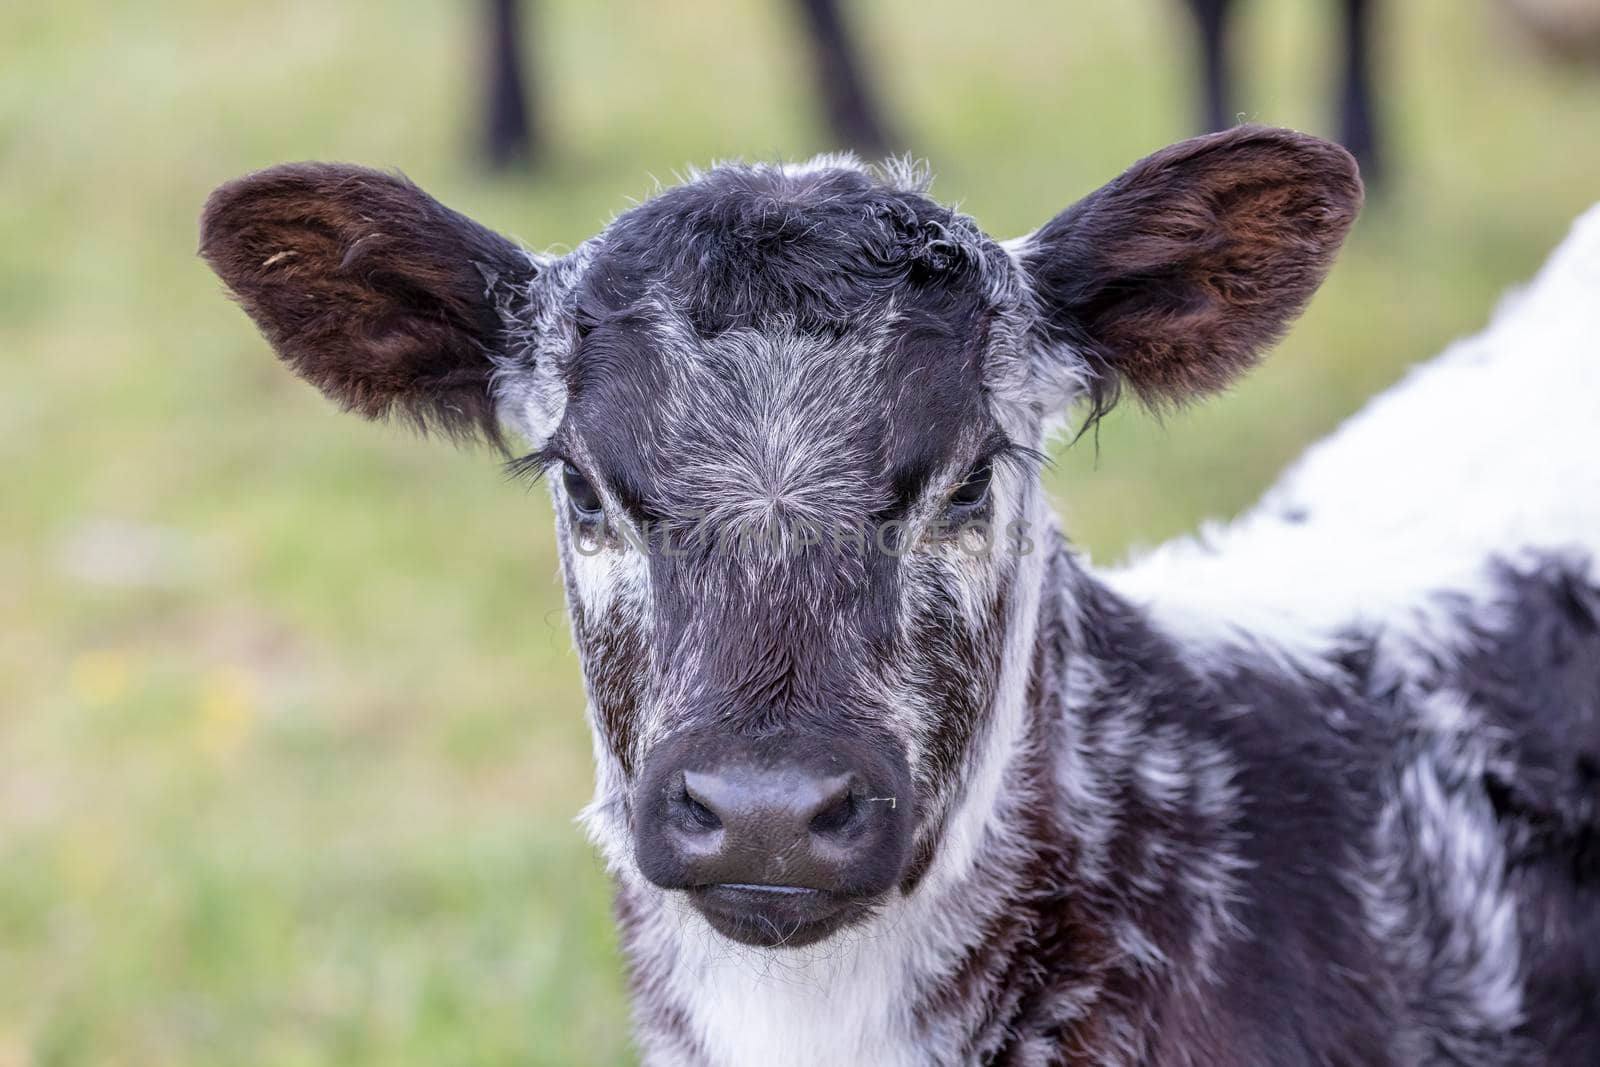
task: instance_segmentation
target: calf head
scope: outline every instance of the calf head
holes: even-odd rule
[[[1291,132],[1242,127],[1160,151],[1027,236],[1003,246],[927,195],[919,174],[826,157],[805,166],[721,166],[657,195],[563,258],[532,254],[440,205],[402,178],[353,167],[306,164],[272,168],[219,188],[205,209],[200,250],[291,367],[350,411],[498,441],[506,427],[531,444],[517,471],[548,474],[574,631],[585,675],[600,768],[589,824],[619,878],[683,896],[723,935],[757,945],[806,944],[861,919],[894,894],[914,892],[957,816],[979,802],[970,785],[1005,755],[992,740],[1023,714],[1049,523],[1035,469],[1049,424],[1078,397],[1101,412],[1124,386],[1157,405],[1225,387],[1286,327],[1324,275],[1361,199],[1353,161],[1338,147]]]

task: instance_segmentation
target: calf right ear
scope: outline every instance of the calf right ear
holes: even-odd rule
[[[1300,313],[1326,274],[1361,205],[1362,187],[1353,158],[1341,147],[1294,131],[1244,126],[1173,145],[1143,160],[1015,245],[1016,254],[1037,299],[1040,403],[1053,408],[1086,387],[1095,410],[1104,410],[1125,385],[1151,406],[1178,403],[1221,390],[1249,368]]]
[[[346,409],[372,419],[399,413],[422,429],[500,441],[492,385],[498,363],[506,357],[506,322],[526,300],[541,264],[518,245],[440,204],[402,177],[348,165],[306,163],[277,166],[230,182],[211,194],[201,218],[200,252],[282,358],[298,374]]]

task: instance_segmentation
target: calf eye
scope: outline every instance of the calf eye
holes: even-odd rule
[[[950,499],[950,503],[953,508],[961,510],[970,510],[982,506],[988,499],[992,473],[991,464],[986,461],[976,465],[968,474],[960,486],[955,490]]]
[[[591,519],[600,516],[603,510],[603,504],[598,494],[590,482],[571,463],[565,463],[563,467],[562,477],[564,490],[574,510],[580,517]]]

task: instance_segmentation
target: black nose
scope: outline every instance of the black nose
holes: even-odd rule
[[[894,799],[870,797],[863,781],[855,773],[816,774],[795,766],[772,769],[745,766],[703,771],[684,770],[681,788],[668,791],[665,834],[680,863],[696,883],[770,884],[834,889],[862,851],[874,847],[874,807],[895,803]]]
[[[642,872],[656,884],[673,889],[729,888],[765,899],[783,895],[793,904],[806,891],[837,897],[860,898],[881,893],[895,885],[904,869],[911,835],[912,813],[908,771],[892,745],[773,737],[756,741],[724,738],[683,738],[652,753],[643,770],[635,811],[636,854]]]

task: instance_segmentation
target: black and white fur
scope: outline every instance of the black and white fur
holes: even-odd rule
[[[1600,214],[1588,214],[1537,280],[1484,332],[1414,374],[1310,453],[1249,515],[1112,572],[1093,571],[1056,531],[1031,462],[1075,398],[1102,410],[1123,386],[1159,403],[1221,386],[1284,326],[1325,270],[1360,195],[1342,154],[1293,135],[1245,129],[1169,149],[1028,237],[1002,246],[925,196],[925,178],[904,167],[876,173],[838,156],[799,166],[720,166],[640,206],[565,258],[532,257],[374,172],[277,169],[223,188],[208,207],[202,250],[294,367],[349,407],[457,430],[508,425],[536,446],[530,465],[568,465],[604,502],[605,521],[587,527],[561,478],[551,479],[574,629],[589,689],[598,781],[583,820],[612,872],[642,1054],[650,1065],[974,1064],[1592,1064],[1600,1058],[1600,471],[1592,457],[1600,407]],[[846,724],[902,749],[915,781],[916,848],[897,890],[864,905],[860,920],[811,945],[758,947],[723,938],[683,898],[639,873],[630,811],[639,764],[684,730],[832,732]],[[845,548],[670,558],[629,548],[628,534],[690,515],[732,530],[896,516],[911,528],[935,529],[951,490],[1001,440],[985,520],[1026,534],[1029,549],[972,555],[947,538],[893,561]]]

